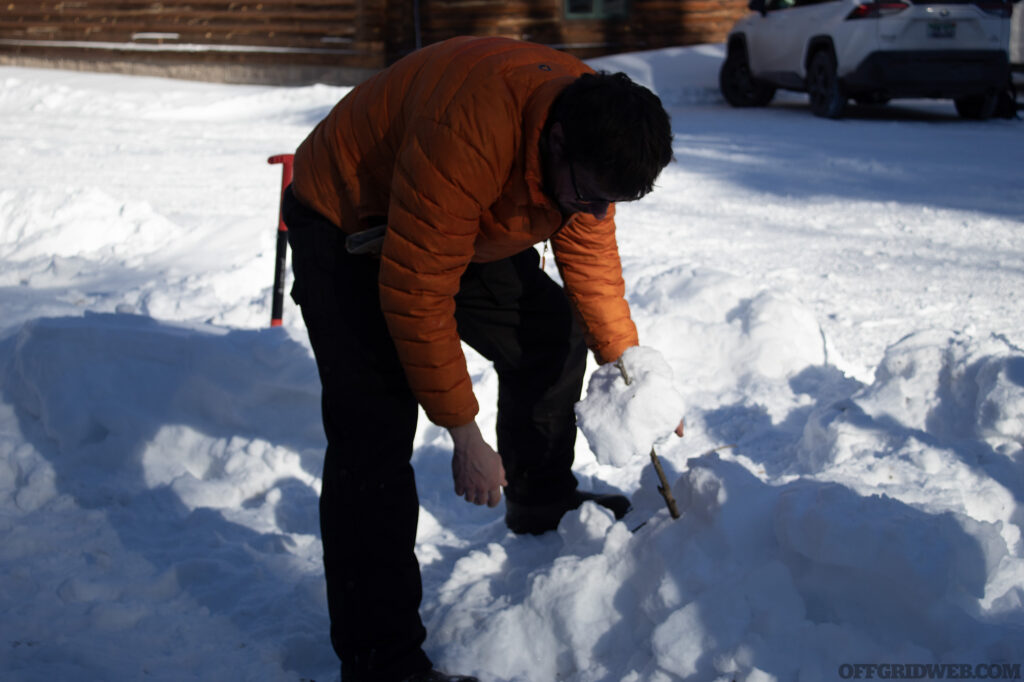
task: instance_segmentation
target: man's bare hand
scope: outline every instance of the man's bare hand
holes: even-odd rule
[[[452,468],[456,494],[477,505],[497,506],[501,498],[501,487],[507,485],[504,469],[499,455],[484,439],[475,421],[449,429],[454,445]]]

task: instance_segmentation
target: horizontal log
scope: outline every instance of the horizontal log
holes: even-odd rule
[[[187,53],[155,52],[146,54],[146,64],[215,64],[260,65],[275,67],[286,65],[277,53],[255,53],[203,52]],[[0,57],[20,55],[46,58],[52,62],[62,59],[78,59],[96,62],[115,59],[127,62],[137,62],[138,54],[118,49],[100,48],[73,48],[43,45],[23,46],[12,46],[0,43]],[[374,69],[384,66],[383,55],[375,53],[363,53],[343,55],[310,52],[291,54],[287,64],[294,65],[321,65],[335,67]]]
[[[534,10],[529,12],[519,10],[514,5],[497,7],[475,8],[459,8],[443,11],[420,12],[423,20],[439,23],[487,24],[493,22],[510,20],[524,22],[539,19],[548,19],[556,21],[568,28],[574,25],[595,22],[602,24],[610,23],[633,24],[637,22],[648,23],[677,20],[681,17],[693,16],[703,14],[713,14],[738,18],[744,14],[746,10],[737,10],[716,2],[699,0],[691,0],[686,2],[663,8],[653,8],[642,11],[634,9],[628,17],[622,17],[566,20],[560,11],[544,12]]]
[[[98,29],[110,31],[118,31],[129,34],[139,32],[177,32],[190,31],[239,32],[282,32],[311,35],[331,35],[352,30],[358,24],[352,21],[316,22],[285,21],[240,23],[236,21],[209,19],[178,20],[161,18],[154,18],[150,20],[126,19],[118,21],[76,21],[72,22],[32,21],[13,19],[0,15],[0,29],[33,27],[43,29],[59,29],[79,32]]]
[[[273,34],[306,36],[319,38],[353,33],[355,26],[350,23],[333,26],[305,27],[286,24],[279,24],[263,26],[221,26],[198,24],[32,24],[5,21],[0,17],[0,35],[10,30],[38,32],[49,32],[62,31],[71,34],[84,35],[97,32],[115,33],[128,36],[138,33],[147,34],[169,33],[189,34],[228,34],[232,33],[262,35]]]
[[[158,45],[141,45],[133,43],[38,40],[23,40],[0,38],[0,51],[6,52],[73,51],[87,53],[114,52],[150,56],[157,55],[180,55],[191,60],[193,55],[237,55],[245,59],[248,54],[253,59],[274,55],[301,58],[312,55],[318,58],[336,58],[354,56],[377,55],[385,48],[384,43],[377,41],[354,42],[343,47],[285,48],[269,46],[217,45],[194,46]],[[188,49],[175,49],[183,47]]]
[[[159,2],[128,2],[124,0],[42,0],[35,2],[28,0],[8,0],[0,5],[0,9],[13,12],[42,11],[57,13],[77,9],[90,9],[98,11],[144,11],[160,13],[191,10],[250,11],[314,11],[329,10],[368,11],[365,7],[351,0],[300,0],[163,0]]]
[[[734,20],[740,16],[734,12],[716,5],[704,4],[693,8],[688,6],[670,11],[661,11],[630,15],[628,21],[620,18],[606,19],[583,19],[567,21],[556,15],[546,15],[538,14],[528,15],[512,12],[474,13],[433,13],[422,17],[421,21],[434,26],[469,26],[488,27],[494,24],[513,23],[525,24],[534,21],[554,21],[568,29],[573,26],[591,24],[604,25],[609,24],[636,25],[634,24],[653,25],[664,23],[675,23],[707,16],[728,18]]]
[[[179,32],[177,39],[132,40],[130,33],[96,30],[85,32],[73,32],[59,29],[55,30],[27,29],[22,31],[8,30],[0,27],[0,39],[47,40],[99,42],[108,42],[141,45],[211,45],[319,49],[351,49],[357,35],[353,30],[346,35],[329,36],[325,41],[323,36],[309,36],[284,33],[263,33],[241,32],[236,33],[202,32]],[[365,34],[358,37],[371,38],[375,36]]]
[[[224,26],[197,24],[100,24],[50,25],[11,23],[0,19],[0,37],[12,32],[49,33],[84,36],[99,33],[124,36],[126,40],[131,40],[131,36],[137,34],[171,34],[200,36],[205,35],[217,36],[236,35],[290,36],[315,39],[349,36],[357,33],[354,24],[339,24],[335,26],[303,26],[283,24],[263,26]]]
[[[0,11],[0,18],[20,20],[26,22],[55,22],[64,23],[90,22],[114,23],[125,20],[145,21],[150,20],[171,20],[176,22],[194,20],[208,20],[250,23],[254,22],[263,23],[274,21],[300,21],[315,22],[320,21],[335,22],[339,21],[356,22],[361,16],[353,10],[297,11],[262,11],[256,12],[225,10],[208,11],[196,10],[169,12],[155,12],[147,10],[127,10],[111,11],[97,10],[90,8],[77,8],[65,10],[59,13],[50,11],[26,11],[18,13]]]
[[[243,26],[258,27],[276,25],[304,27],[331,27],[341,25],[355,25],[358,20],[357,15],[348,13],[334,13],[320,17],[313,15],[252,15],[221,13],[194,13],[173,15],[95,14],[88,12],[75,12],[62,15],[27,14],[16,16],[0,13],[0,21],[10,24],[14,23],[38,25],[93,25],[139,27],[182,25]]]

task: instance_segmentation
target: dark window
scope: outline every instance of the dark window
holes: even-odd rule
[[[627,12],[627,0],[565,0],[565,13],[567,18],[595,18],[599,19],[625,16]]]

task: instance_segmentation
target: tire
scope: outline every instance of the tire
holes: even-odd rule
[[[751,75],[748,62],[745,53],[731,51],[721,67],[719,74],[719,86],[723,96],[728,103],[735,107],[752,107],[763,106],[769,103],[774,96],[776,88],[756,79]]]
[[[989,118],[994,114],[999,98],[998,93],[994,92],[988,92],[983,94],[956,98],[954,100],[955,107],[960,117],[965,119],[974,120],[984,120]]]
[[[1016,100],[1016,89],[1012,86],[1000,90],[998,94],[996,107],[992,115],[993,117],[1007,119],[1016,119],[1019,107]]]
[[[810,100],[810,106],[813,113],[817,116],[834,119],[841,117],[847,99],[843,92],[837,73],[837,68],[835,59],[829,50],[820,50],[813,55],[809,65],[806,85]]]

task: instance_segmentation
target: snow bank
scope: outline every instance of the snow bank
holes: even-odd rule
[[[329,663],[332,654],[319,645],[325,623],[316,508],[321,436],[315,368],[305,346],[292,341],[283,331],[232,331],[217,327],[168,324],[135,315],[87,314],[83,317],[34,320],[4,344],[7,361],[0,376],[5,408],[0,423],[5,434],[22,433],[24,441],[0,440],[0,499],[5,537],[0,559],[5,569],[3,640],[15,648],[4,677],[27,680],[120,677],[227,679],[264,679],[283,674],[281,663],[309,656],[312,663]],[[286,633],[280,643],[269,647],[253,641],[255,633]],[[56,639],[49,634],[57,622],[63,635]],[[137,660],[124,651],[143,652]]]
[[[183,232],[144,202],[119,203],[101,189],[89,188],[61,194],[49,192],[7,190],[0,192],[0,256],[6,260],[21,261],[37,258],[65,258],[80,257],[92,260],[116,258],[132,258],[137,264],[145,256],[170,245]]]

